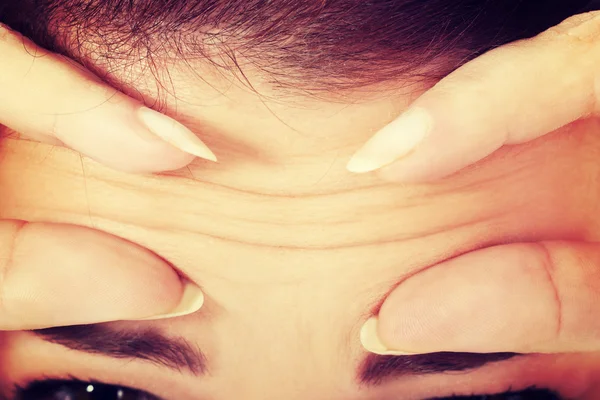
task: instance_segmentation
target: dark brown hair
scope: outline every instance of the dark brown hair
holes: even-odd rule
[[[147,62],[156,66],[165,55],[181,57],[189,61],[200,57],[243,77],[245,65],[264,71],[274,85],[313,91],[353,88],[408,76],[438,79],[469,60],[490,49],[514,40],[533,36],[580,10],[588,2],[583,0],[229,0],[0,0],[0,20],[48,49],[67,55],[85,64],[102,62],[104,70],[118,68],[119,62]]]

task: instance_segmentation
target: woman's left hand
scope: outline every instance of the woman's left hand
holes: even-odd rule
[[[409,278],[398,286],[383,303],[378,317],[368,321],[362,329],[361,339],[366,350],[383,354],[403,354],[445,351],[476,352],[545,352],[600,351],[600,244],[559,241],[505,245],[477,250],[432,267]],[[513,43],[494,50],[467,64],[444,79],[418,99],[409,110],[378,133],[355,155],[348,165],[349,170],[356,172],[377,171],[384,179],[401,182],[420,182],[444,177],[480,160],[504,145],[527,142],[579,120],[600,117],[600,11],[575,16],[534,38]]]
[[[502,146],[527,142],[581,119],[600,116],[600,11],[574,16],[561,24],[531,39],[523,40],[495,49],[468,63],[443,79],[414,102],[408,110],[381,130],[364,145],[349,162],[348,169],[352,172],[363,173],[377,170],[384,179],[399,182],[419,182],[435,180],[449,175],[488,156]]]
[[[496,352],[551,353],[600,351],[600,244],[554,241],[535,243],[508,244],[474,251],[431,267],[405,280],[386,298],[377,317],[368,321],[363,328],[361,340],[365,349],[380,354],[397,354],[428,353],[442,351],[488,353]]]

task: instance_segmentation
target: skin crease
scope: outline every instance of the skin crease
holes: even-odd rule
[[[427,185],[403,185],[380,182],[374,175],[352,175],[343,168],[349,157],[368,137],[395,117],[428,86],[399,82],[404,91],[375,88],[325,99],[274,91],[255,76],[257,95],[235,81],[200,66],[195,71],[207,84],[181,65],[169,67],[171,87],[158,93],[153,76],[142,71],[123,70],[114,74],[131,94],[135,91],[196,131],[219,158],[219,164],[196,161],[190,168],[158,176],[134,176],[112,171],[67,149],[13,139],[3,141],[0,150],[0,218],[73,223],[106,231],[136,242],[165,258],[200,285],[206,296],[206,304],[199,313],[176,320],[122,323],[116,325],[156,326],[194,342],[208,354],[210,375],[202,378],[176,374],[147,364],[80,355],[43,342],[25,333],[2,333],[4,380],[20,380],[56,373],[139,387],[167,398],[253,399],[415,399],[456,393],[491,392],[537,385],[562,389],[568,396],[592,399],[600,393],[591,383],[600,376],[600,354],[541,356],[486,367],[479,371],[418,378],[403,377],[377,389],[360,388],[353,382],[358,362],[366,355],[358,342],[358,330],[390,290],[404,278],[448,258],[494,244],[547,239],[599,240],[600,226],[588,217],[596,214],[600,181],[598,122],[585,120],[534,142],[502,150],[477,165],[443,181]]]

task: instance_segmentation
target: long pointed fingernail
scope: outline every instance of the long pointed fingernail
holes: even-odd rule
[[[411,152],[427,135],[432,130],[433,124],[433,119],[430,113],[424,108],[416,107],[407,111],[398,118],[383,128],[364,145],[361,149],[356,152],[347,165],[347,169],[351,172],[358,173],[363,173],[373,171],[390,164]]]
[[[378,333],[378,317],[372,317],[366,321],[362,327],[360,333],[360,340],[363,347],[368,352],[380,355],[409,355],[416,354],[402,351],[389,349],[381,340]]]
[[[173,318],[191,314],[199,310],[202,306],[204,302],[204,296],[200,288],[195,284],[186,280],[181,300],[177,306],[173,310],[168,313],[155,316],[138,319],[136,320],[153,320]]]
[[[150,131],[175,147],[183,151],[201,158],[213,161],[217,161],[215,154],[191,131],[181,123],[165,115],[146,107],[141,107],[138,111],[139,118]]]

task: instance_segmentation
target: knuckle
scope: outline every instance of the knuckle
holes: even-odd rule
[[[562,335],[563,327],[563,300],[558,286],[555,280],[556,259],[548,243],[542,242],[534,244],[535,248],[539,255],[540,264],[546,275],[546,281],[549,286],[553,296],[555,304],[554,309],[554,315],[553,319],[555,324],[555,328],[553,334],[554,340],[558,339]]]
[[[2,40],[6,37],[12,33],[12,31],[4,24],[0,23],[0,40]]]
[[[21,40],[22,36],[4,24],[0,23],[0,44],[3,43],[10,43],[15,41],[16,40]]]
[[[23,229],[28,223],[24,221],[14,221],[13,227],[9,231],[7,235],[2,235],[2,241],[1,245],[5,248],[0,253],[0,316],[5,315],[8,311],[6,298],[8,277],[15,263],[15,250],[17,247],[19,238]]]
[[[569,18],[554,27],[549,29],[540,35],[542,38],[559,39],[563,39],[586,43],[592,43],[596,44],[600,39],[600,11],[593,11],[576,15]]]
[[[590,108],[592,115],[596,116],[600,116],[600,73],[599,73],[595,75],[595,76],[593,84],[593,95],[592,95]]]
[[[31,57],[40,57],[46,55],[48,52],[38,46],[25,36],[4,24],[0,23],[0,54],[6,52],[13,53],[6,59],[9,59],[15,55],[22,54],[23,51]]]
[[[551,52],[561,67],[561,71],[566,71],[563,81],[570,82],[582,82],[575,90],[584,88],[586,96],[585,113],[584,117],[600,115],[600,71],[597,66],[600,62],[600,11],[593,11],[570,17],[561,23],[538,36],[536,40]],[[567,71],[573,71],[572,75]]]

